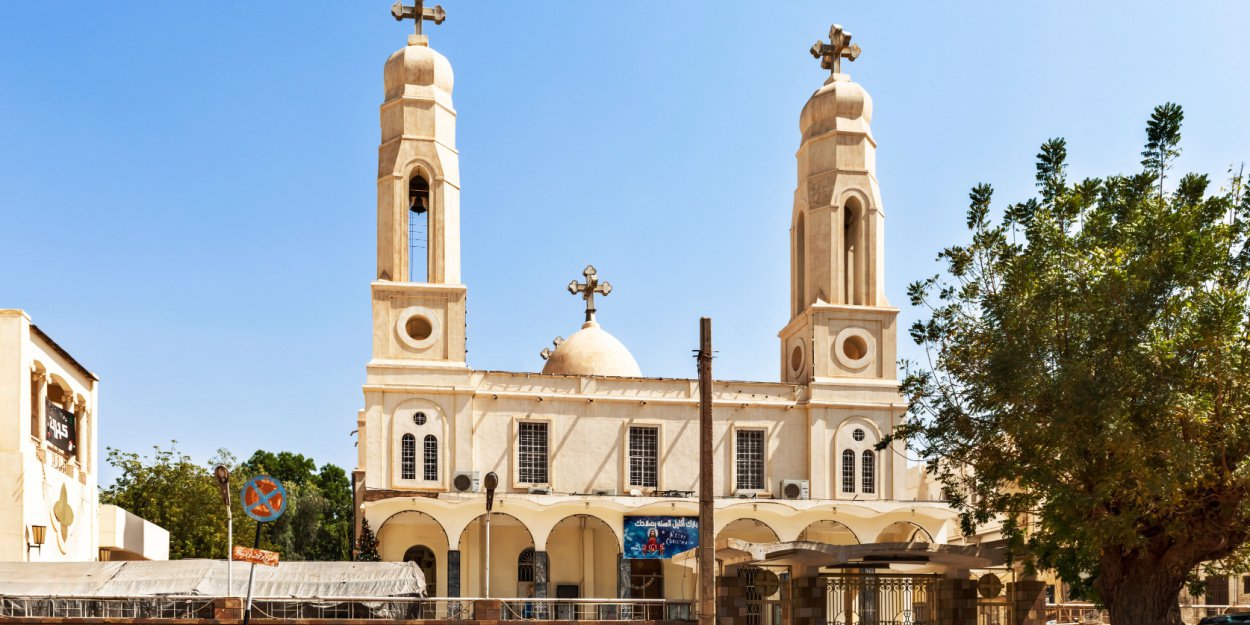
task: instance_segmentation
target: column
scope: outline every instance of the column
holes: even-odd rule
[[[1041,625],[1045,619],[1045,583],[1035,579],[1026,579],[1013,582],[1009,582],[1006,586],[1006,595],[1009,601],[1010,608],[1013,612],[1011,622],[1015,625]]]
[[[938,612],[937,625],[976,625],[978,613],[977,604],[977,581],[961,576],[953,576],[938,580],[936,585],[938,594],[937,608]]]
[[[548,551],[534,551],[534,598],[546,598],[548,595],[548,578],[549,562]]]
[[[618,554],[618,565],[617,569],[618,575],[617,591],[618,597],[623,599],[630,598],[630,560],[625,558],[622,554]]]
[[[75,404],[74,408],[76,429],[76,456],[80,470],[86,472],[88,468],[89,448],[90,439],[89,432],[89,416],[86,406],[85,399]]]
[[[46,441],[46,416],[47,386],[50,380],[49,376],[45,373],[35,373],[32,382],[37,385],[37,392],[34,397],[35,403],[31,408],[32,414],[36,415],[35,423],[37,431],[32,433],[32,436],[38,440],[42,446]]]
[[[461,592],[461,554],[460,550],[448,550],[447,555],[447,567],[446,578],[447,589],[446,593],[448,597],[459,597]]]
[[[534,598],[539,599],[544,599],[548,597],[549,561],[548,552],[535,550],[534,555]],[[538,619],[546,619],[550,617],[547,610],[547,604],[544,602],[539,602],[534,605],[534,617]]]

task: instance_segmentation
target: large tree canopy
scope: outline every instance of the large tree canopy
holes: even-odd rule
[[[1069,182],[1064,140],[1055,138],[1041,146],[1036,174],[1039,197],[1007,207],[993,220],[989,185],[974,187],[967,219],[971,240],[939,254],[945,273],[911,285],[910,300],[930,314],[912,327],[911,335],[929,353],[927,363],[908,363],[904,389],[910,400],[909,416],[897,434],[928,459],[960,512],[966,533],[995,518],[1002,519],[1012,554],[1034,567],[1056,570],[1068,583],[1089,584],[1111,612],[1112,622],[1147,624],[1179,623],[1178,594],[1199,563],[1236,558],[1250,531],[1250,247],[1250,203],[1237,175],[1226,188],[1211,192],[1207,175],[1186,174],[1167,193],[1164,178],[1180,150],[1181,107],[1171,104],[1158,107],[1148,125],[1142,173]]]
[[[251,546],[255,538],[256,522],[245,515],[237,496],[247,479],[256,474],[268,474],[282,481],[288,492],[288,507],[283,516],[262,531],[261,548],[279,551],[284,560],[348,560],[350,555],[352,519],[352,493],[345,470],[328,463],[318,471],[313,460],[297,453],[257,451],[242,465],[225,449],[205,467],[171,447],[167,449],[156,447],[150,458],[114,449],[108,450],[108,460],[119,472],[117,479],[101,493],[101,502],[118,505],[170,531],[170,558],[226,558],[227,535],[224,504],[210,468],[221,463],[231,468],[230,491],[235,544]]]

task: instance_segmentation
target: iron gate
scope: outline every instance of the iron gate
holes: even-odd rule
[[[824,577],[825,589],[825,625],[931,625],[937,622],[937,575],[928,575],[856,573],[852,574],[837,574]]]

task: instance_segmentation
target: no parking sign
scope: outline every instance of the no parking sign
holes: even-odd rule
[[[287,505],[287,492],[279,480],[266,475],[260,475],[252,478],[244,485],[241,491],[241,501],[243,509],[248,516],[259,522],[272,522],[281,516]]]

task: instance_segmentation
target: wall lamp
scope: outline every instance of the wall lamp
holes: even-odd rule
[[[31,548],[37,548],[41,551],[42,546],[45,542],[46,534],[46,526],[40,525],[32,525],[30,528],[30,539],[27,544],[28,555]]]

